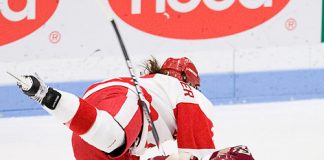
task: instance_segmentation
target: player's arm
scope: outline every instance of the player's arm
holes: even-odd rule
[[[174,110],[177,123],[178,130],[177,135],[177,139],[179,150],[179,155],[186,155],[187,152],[187,157],[184,159],[197,160],[199,159],[206,160],[254,160],[249,150],[246,146],[241,145],[220,150],[216,152],[213,140],[214,133],[212,132],[213,124],[206,114],[208,111],[206,107],[209,105],[209,101],[203,100],[206,99],[202,97],[198,98],[199,93],[195,92],[192,88],[185,83],[181,83],[182,87],[182,90],[178,96],[177,100],[177,104],[175,110]],[[205,110],[203,111],[202,107],[205,107]],[[198,100],[201,103],[197,103]],[[198,106],[203,105],[205,106]]]
[[[124,132],[120,125],[117,123],[111,115],[104,111],[99,110],[82,99],[72,94],[49,87],[36,75],[30,75],[26,76],[21,76],[21,79],[17,83],[23,92],[25,94],[42,105],[45,110],[52,115],[57,118],[59,122],[63,123],[70,128],[73,132],[77,134],[83,139],[90,144],[103,151],[109,153],[113,151],[124,144],[125,142]]]
[[[203,104],[197,102],[197,94],[196,90],[191,87],[187,84],[183,82],[179,82],[181,83],[178,94],[177,99],[176,107],[174,110],[177,126],[177,141],[180,154],[184,152],[190,153],[194,155],[199,158],[203,157],[208,154],[213,152],[215,150],[215,146],[212,138],[214,136],[212,131],[213,125],[212,121],[206,116],[204,112],[201,108],[200,104]]]
[[[212,123],[201,110],[198,104],[188,103],[179,103],[176,110],[177,132],[177,140],[179,152],[187,152],[192,154],[198,157],[202,157],[205,155],[210,153],[215,150],[214,141],[213,143],[212,136],[213,138],[212,127],[213,127]]]

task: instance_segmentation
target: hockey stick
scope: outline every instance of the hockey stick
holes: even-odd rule
[[[124,44],[123,42],[117,26],[115,22],[111,16],[111,13],[107,10],[110,10],[104,6],[109,5],[103,2],[103,0],[96,0],[96,1],[105,15],[109,18],[112,24],[118,39],[123,52],[124,57],[126,61],[127,67],[128,65],[129,72],[134,82],[135,87],[140,101],[140,105],[142,109],[146,119],[151,127],[152,129],[152,133],[157,146],[159,149],[160,145],[159,136],[158,136],[156,128],[154,124],[150,115],[149,110],[144,100],[145,99],[137,79],[136,75],[129,57]],[[164,151],[162,147],[162,151],[164,154]]]
[[[7,70],[7,74],[8,74],[13,77],[13,78],[17,80],[17,82],[21,82],[20,83],[25,85],[26,86],[28,87],[26,88],[30,88],[31,86],[32,85],[28,84],[17,76],[12,73],[8,71]]]
[[[116,34],[121,48],[128,67],[129,72],[134,83],[138,96],[140,101],[140,105],[148,122],[152,129],[153,136],[157,146],[159,149],[160,144],[159,141],[159,137],[155,126],[150,115],[149,110],[149,109],[144,101],[144,99],[145,99],[138,80],[137,76],[135,75],[135,71],[129,57],[124,44],[122,38],[120,34],[117,26],[114,20],[112,18],[111,22]]]

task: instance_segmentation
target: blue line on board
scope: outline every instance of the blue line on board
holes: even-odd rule
[[[298,100],[313,99],[319,99],[324,98],[324,69],[312,69],[308,70],[295,70],[285,71],[263,72],[240,73],[212,74],[201,74],[201,90],[212,102],[215,106],[220,105],[224,105],[246,103],[273,102]],[[0,86],[0,117],[14,117],[25,116],[46,115],[47,113],[37,104],[32,100],[25,97],[17,87],[13,85],[7,86]],[[50,86],[73,93],[79,96],[81,96],[88,86],[96,81],[84,81],[82,82],[73,82],[51,83]]]

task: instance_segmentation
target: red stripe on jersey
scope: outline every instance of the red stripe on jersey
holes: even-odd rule
[[[88,97],[87,96],[86,101],[101,110],[105,110],[106,111],[113,116],[115,116],[119,111],[123,105],[127,98],[128,88],[121,86],[112,86],[100,90],[92,94]]]
[[[122,77],[124,78],[118,78],[112,79],[105,81],[96,83],[92,85],[87,89],[85,93],[94,88],[102,84],[113,82],[122,82],[127,83],[133,85],[135,84],[133,83],[131,78],[127,77]]]
[[[151,112],[150,113],[152,122],[156,121],[158,119],[159,115],[157,111],[151,106],[153,105],[150,105],[150,110]],[[152,128],[150,124],[148,127],[148,131],[152,131]]]
[[[154,144],[150,143],[146,143],[145,148],[151,148],[157,146]]]
[[[98,86],[99,85],[112,82],[120,82],[127,83],[134,86],[134,82],[133,82],[132,78],[128,77],[123,77],[119,78],[112,79],[105,81],[96,83],[92,85],[87,89],[85,93],[94,88]],[[152,78],[156,75],[154,74],[150,74],[148,75],[142,76],[139,78]]]
[[[142,76],[139,78],[152,78],[157,74],[149,74],[147,75]]]
[[[78,110],[76,114],[73,118],[70,124],[69,128],[75,133],[79,135],[86,133],[91,127],[95,121],[96,119],[97,114],[96,110],[93,106],[89,104],[85,101],[81,99],[79,99],[80,103]]]
[[[211,130],[213,126],[212,122],[208,119],[204,113],[200,108],[198,104],[186,103],[179,103],[174,111],[176,118],[178,130],[177,131],[177,140],[178,146],[179,148],[202,149],[213,149],[215,148],[214,144],[212,140],[213,134],[212,130]]]
[[[150,114],[152,122],[156,121],[159,117],[159,114],[158,113],[154,108],[151,103],[152,103],[152,97],[147,91],[145,88],[141,87],[143,94],[146,100],[149,102]],[[148,130],[151,131],[152,129],[151,125],[149,125]]]
[[[140,108],[138,108],[138,109],[131,120],[128,124],[124,129],[126,140],[126,145],[125,149],[121,155],[125,154],[134,143],[139,135],[142,128],[143,118],[142,112]]]

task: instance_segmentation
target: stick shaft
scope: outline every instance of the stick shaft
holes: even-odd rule
[[[19,78],[17,78],[19,77],[7,71],[7,75],[8,74],[14,78],[21,83],[28,86],[30,84],[25,83],[24,81]]]
[[[159,148],[159,137],[155,126],[150,115],[149,110],[144,100],[145,99],[138,80],[137,76],[135,75],[135,71],[131,62],[125,46],[117,26],[114,20],[110,20],[112,24],[118,39],[120,45],[129,70],[130,75],[134,82],[135,87],[139,98],[141,107],[148,122],[152,129],[153,136],[156,143]]]

